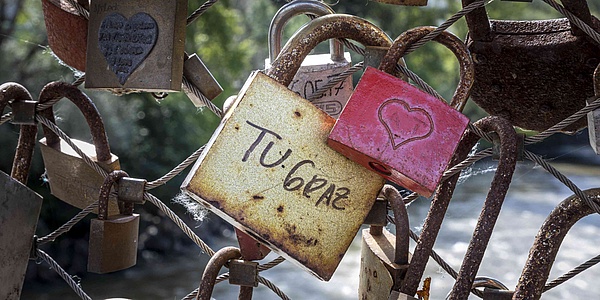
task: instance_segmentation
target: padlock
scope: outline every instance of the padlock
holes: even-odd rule
[[[112,185],[120,178],[129,176],[123,171],[118,170],[110,173],[104,182],[101,187],[99,201],[99,211],[97,219],[91,219],[89,239],[88,270],[90,272],[101,274],[122,270],[134,266],[137,259],[137,251],[139,224],[139,214],[133,214],[133,203],[124,203],[124,205],[119,205],[120,211],[118,215],[109,215],[108,210],[108,196],[111,190]]]
[[[308,100],[321,87],[328,83],[332,78],[352,67],[350,54],[344,51],[343,45],[340,41],[332,39],[330,43],[330,54],[322,54],[308,55],[303,62],[298,72],[288,87],[302,97]],[[269,30],[269,58],[265,60],[265,68],[269,70],[272,61],[276,58],[281,51],[282,32],[285,25],[293,16],[306,13],[321,16],[335,13],[332,8],[323,2],[311,0],[301,0],[288,3],[280,8],[272,20]],[[353,91],[352,77],[348,76],[345,80],[326,91],[311,102],[334,118],[338,117]]]
[[[250,235],[236,228],[235,227],[235,231],[239,246],[243,259],[248,260],[260,260],[264,258],[269,254],[271,250],[269,248],[262,244]]]
[[[185,58],[183,70],[183,82],[182,89],[195,106],[199,108],[205,106],[205,105],[201,98],[203,96],[210,101],[220,95],[223,90],[222,88],[196,53],[189,55],[185,54]],[[198,95],[197,92],[199,92],[203,95]]]
[[[587,114],[588,128],[589,138],[590,144],[592,148],[596,154],[600,155],[600,107]],[[600,63],[594,73],[594,89],[596,97],[600,97]]]
[[[251,75],[183,184],[182,189],[194,199],[205,204],[215,213],[296,264],[302,266],[320,279],[329,280],[357,232],[383,184],[380,177],[329,148],[326,144],[326,138],[335,122],[333,118],[287,88],[304,58],[315,45],[329,38],[349,38],[364,44],[389,46],[389,38],[368,21],[348,15],[328,15],[311,21],[291,38],[266,75],[258,71]]]
[[[231,284],[250,287],[258,287],[258,263],[256,262],[241,260],[232,260],[229,264],[230,273],[229,282]]]
[[[66,0],[42,0],[42,5],[49,46],[54,54],[61,60],[68,65],[80,71],[85,71],[86,63],[86,55],[88,28],[88,20],[78,12],[76,8]]]
[[[543,223],[534,241],[523,270],[516,287],[513,299],[525,299],[538,300],[543,292],[551,270],[561,245],[569,230],[581,219],[596,212],[587,203],[576,195],[572,195],[556,206]],[[591,188],[582,192],[596,205],[600,205],[600,188]]]
[[[427,0],[370,0],[373,1],[388,4],[400,5],[405,6],[427,6]]]
[[[110,0],[96,0],[91,3],[90,10],[86,67],[86,78],[85,87],[89,89],[106,89],[118,94],[143,91],[154,92],[162,92],[177,91],[181,89],[182,82],[187,4],[186,0],[169,1],[155,0],[132,0],[128,1]]]
[[[26,183],[36,138],[37,126],[22,125],[17,149],[12,168],[12,178],[0,170],[0,222],[0,264],[1,268],[0,277],[0,299],[19,300],[25,277],[33,239],[42,204],[42,197],[27,187]],[[9,102],[19,99],[31,99],[30,95],[25,88],[18,84],[12,83],[7,83],[0,86],[0,115]]]
[[[216,281],[218,275],[221,268],[227,263],[233,260],[241,258],[241,254],[239,249],[234,247],[224,247],[216,252],[210,259],[205,268],[202,275],[202,278],[199,285],[198,292],[195,298],[197,300],[210,300]],[[238,299],[244,299],[243,297]]]
[[[451,104],[456,109],[394,76],[396,64],[408,46],[433,31],[434,27],[418,27],[400,35],[389,50],[380,67],[382,71],[368,67],[347,105],[328,138],[328,143],[332,148],[389,180],[427,197],[432,195],[457,146],[460,139],[470,120],[460,112],[467,100],[473,75],[472,62],[464,44],[457,37],[446,31],[435,39],[453,51],[459,59],[461,72],[461,79]]]
[[[600,59],[600,47],[578,29],[570,26],[567,19],[524,21],[489,20],[484,7],[474,10],[466,15],[469,32],[468,47],[473,57],[476,77],[472,92],[472,99],[482,108],[491,115],[497,115],[509,120],[514,125],[525,129],[543,131],[583,108],[586,104],[585,100],[594,95],[592,75]],[[564,0],[563,3],[566,8],[596,30],[600,30],[600,21],[591,15],[585,0]],[[567,132],[576,131],[586,126],[585,117],[563,129]],[[476,0],[462,0],[463,7],[472,3]]]
[[[396,229],[396,237],[383,227],[380,234],[373,234],[371,230],[364,229],[362,232],[361,263],[359,277],[359,299],[386,299],[390,296],[390,292],[398,289],[408,267],[409,260],[409,234],[408,217],[405,206],[397,190],[387,184],[382,191],[385,195],[393,209]]]
[[[83,160],[64,140],[58,138],[56,134],[44,126],[44,138],[40,140],[40,146],[52,194],[63,201],[78,208],[83,209],[98,199],[100,188],[105,179],[88,165]],[[102,168],[108,172],[120,169],[118,157],[111,153],[101,116],[92,101],[80,90],[75,86],[62,82],[54,82],[46,85],[40,93],[40,103],[45,103],[56,98],[64,97],[72,101],[82,112],[90,128],[94,145],[82,141],[71,139],[77,146]],[[53,109],[51,107],[40,112],[40,114],[54,122]],[[109,214],[119,211],[114,200],[109,205]]]

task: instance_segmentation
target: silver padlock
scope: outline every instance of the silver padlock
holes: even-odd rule
[[[343,51],[343,45],[337,40],[330,40],[330,54],[319,54],[307,56],[296,75],[288,87],[303,98],[308,99],[316,106],[334,118],[338,117],[353,91],[352,77],[348,76],[345,80],[334,86],[312,100],[313,94],[337,75],[345,71],[351,67],[351,58],[349,53]],[[269,30],[269,58],[265,60],[265,68],[269,69],[271,63],[281,51],[282,32],[285,24],[294,16],[306,13],[322,16],[335,13],[328,5],[319,1],[302,0],[291,2],[281,7],[272,20]]]
[[[596,154],[600,155],[600,107],[587,114],[589,138],[591,146]],[[596,97],[600,96],[600,64],[596,69],[594,73],[594,87]],[[588,100],[588,104],[591,102]]]

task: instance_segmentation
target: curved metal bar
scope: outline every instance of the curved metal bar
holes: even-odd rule
[[[389,47],[391,44],[386,34],[375,25],[363,19],[354,16],[342,14],[334,14],[320,17],[306,24],[294,34],[286,44],[266,74],[284,86],[288,86],[298,70],[303,60],[315,46],[321,42],[331,38],[345,38],[357,41],[365,45]]]
[[[535,239],[521,276],[518,282],[513,299],[527,299],[536,300],[540,298],[551,269],[562,242],[564,238],[572,226],[578,221],[584,217],[594,213],[593,209],[588,206],[579,197],[572,195],[559,204],[550,214],[544,222]],[[600,204],[600,188],[596,188],[583,191],[587,196],[594,201]]]
[[[108,174],[100,188],[98,207],[98,220],[107,220],[108,216],[108,206],[109,196],[112,185],[116,182],[121,178],[130,176],[125,171],[119,170],[115,170]],[[133,208],[133,204],[129,203],[131,207],[131,211],[129,211],[129,207],[125,208],[120,205],[119,208],[121,214],[127,215],[131,215]]]
[[[396,229],[396,235],[394,263],[400,266],[405,266],[409,264],[409,234],[410,230],[407,209],[402,197],[396,188],[390,185],[385,185],[381,191],[388,201],[394,214],[394,221]],[[398,270],[395,274],[394,285],[391,290],[400,290],[400,285],[406,274],[406,269],[402,270]]]
[[[451,300],[466,299],[468,297],[490,239],[513,175],[516,166],[518,150],[517,149],[517,134],[511,124],[505,119],[498,117],[490,117],[479,123],[479,127],[486,132],[494,131],[499,135],[501,146],[499,163],[474,231],[473,235],[461,266],[458,276],[448,299]]]
[[[37,132],[37,125],[21,125],[18,143],[11,171],[11,177],[26,185],[35,145]],[[26,100],[32,100],[32,97],[26,88],[19,84],[14,82],[10,82],[0,85],[0,115],[1,115],[6,106],[12,101]]]
[[[96,107],[90,98],[75,86],[65,82],[51,82],[45,86],[40,93],[39,100],[40,105],[53,99],[66,98],[72,101],[80,110],[84,116],[89,126],[96,150],[97,161],[109,161],[112,157],[105,130],[103,121]],[[55,149],[60,150],[60,140],[57,135],[44,125],[43,129],[47,145]],[[54,122],[52,107],[39,112],[45,117]]]
[[[465,44],[457,37],[448,31],[444,31],[433,40],[443,45],[454,53],[459,62],[460,68],[460,79],[455,92],[450,102],[450,106],[454,107],[457,111],[462,111],[467,102],[474,80],[475,74],[473,61]],[[397,63],[411,45],[436,29],[436,27],[423,26],[411,29],[403,33],[395,39],[393,44],[382,61],[379,69],[389,74],[396,75],[395,70]]]
[[[215,283],[217,277],[220,270],[229,260],[241,258],[241,253],[239,249],[234,247],[224,247],[218,251],[212,256],[207,265],[203,273],[202,279],[199,286],[199,291],[196,300],[210,300]]]

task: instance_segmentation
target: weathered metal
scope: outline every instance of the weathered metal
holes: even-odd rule
[[[527,299],[536,300],[540,298],[551,269],[562,242],[564,238],[572,226],[578,221],[584,217],[594,213],[594,210],[587,205],[584,201],[575,195],[572,195],[560,203],[550,214],[545,220],[536,237],[517,285],[513,299]],[[590,199],[596,203],[600,204],[600,188],[596,188],[583,191]]]
[[[31,162],[33,156],[37,131],[37,125],[21,125],[18,143],[11,171],[11,177],[26,185]],[[25,87],[17,83],[10,82],[0,85],[0,115],[7,105],[12,101],[12,105],[21,101],[31,101],[32,97]]]
[[[490,133],[492,140],[492,160],[499,160],[501,155],[501,151],[502,145],[499,135],[495,133]],[[526,135],[521,133],[516,136],[517,161],[524,161],[524,147]]]
[[[266,257],[271,251],[270,249],[252,237],[248,234],[236,228],[235,229],[236,235],[239,245],[240,250],[242,254],[243,259],[248,260],[260,260]]]
[[[413,295],[417,292],[421,277],[422,277],[430,255],[451,199],[460,174],[456,174],[442,182],[438,188],[432,200],[428,214],[424,222],[422,230],[414,250],[411,261],[400,291],[406,294]],[[477,143],[480,137],[470,130],[467,130],[463,136],[459,145],[449,165],[449,168],[454,166],[464,160],[468,155],[473,146]],[[476,122],[474,126],[479,127],[483,126],[487,123],[494,123],[494,117],[486,117]]]
[[[80,156],[64,141],[48,128],[43,126],[45,138],[40,140],[40,146],[52,194],[63,201],[81,209],[96,201],[100,193],[100,186],[104,183],[104,178],[84,162]],[[43,104],[53,99],[66,98],[72,101],[80,110],[84,116],[89,126],[94,145],[78,140],[72,140],[77,146],[102,168],[108,172],[120,169],[118,157],[111,153],[102,119],[92,100],[76,87],[64,82],[53,82],[46,85],[40,93],[39,103]],[[51,106],[39,113],[54,122],[53,110]],[[117,212],[116,201],[111,201],[108,208],[111,214]]]
[[[223,89],[197,54],[193,53],[192,55],[185,55],[185,59],[183,69],[183,76],[189,83],[197,88],[207,99],[212,100],[222,93]],[[203,103],[194,92],[187,87],[184,82],[182,88],[188,97],[196,107],[204,107]]]
[[[212,256],[203,272],[202,278],[200,283],[196,300],[210,300],[215,285],[216,279],[219,274],[220,269],[229,261],[235,259],[239,259],[241,256],[239,249],[234,247],[224,247],[218,251]]]
[[[434,27],[418,27],[401,34],[394,42],[380,66],[381,71],[368,67],[346,107],[333,129],[328,139],[328,143],[332,148],[358,163],[375,171],[385,178],[406,188],[428,197],[432,195],[440,180],[443,172],[447,166],[469,121],[459,110],[463,108],[468,98],[473,76],[472,62],[465,45],[455,36],[446,30],[434,40],[450,49],[460,59],[461,79],[451,103],[454,109],[444,102],[393,76],[397,63],[409,46],[435,29]]]
[[[230,271],[229,282],[231,284],[250,287],[258,287],[258,264],[259,263],[245,260],[240,260],[236,259],[229,262],[229,267]]]
[[[0,239],[0,265],[2,269],[0,273],[0,299],[16,300],[20,299],[20,295],[26,271],[32,245],[32,238],[35,231],[42,203],[42,197],[34,192],[23,184],[1,171],[0,172],[0,212],[0,226],[1,230]]]
[[[517,160],[517,135],[511,124],[506,120],[499,117],[490,117],[479,123],[479,128],[486,132],[494,131],[500,138],[501,147],[500,158],[496,172],[494,176],[473,234],[465,255],[455,283],[448,298],[450,300],[466,299],[469,294],[493,231],[496,222],[501,210],[502,205],[512,179]]]
[[[428,1],[429,0],[371,0],[373,1],[382,3],[398,5],[407,6],[426,6]]]
[[[511,300],[513,299],[514,291],[507,290],[503,290],[492,288],[484,288],[483,293],[483,300]]]
[[[123,177],[119,179],[118,186],[118,197],[119,201],[121,201],[136,204],[144,204],[146,200],[144,198],[146,183],[148,182],[144,179],[140,179],[127,177]]]
[[[37,125],[35,118],[36,111],[37,101],[29,100],[24,100],[20,99],[12,102],[11,106],[12,110],[11,123],[18,125]]]
[[[592,74],[600,59],[600,46],[564,19],[533,21],[517,21],[489,20],[486,14],[485,8],[478,8],[465,16],[470,31],[468,45],[475,63],[476,78],[472,93],[472,99],[482,108],[490,114],[500,116],[510,121],[513,125],[532,130],[543,131],[584,107],[586,98],[593,96]],[[564,0],[563,5],[593,28],[600,31],[600,21],[591,16],[585,0]],[[576,131],[586,126],[583,118],[564,129],[568,132]],[[462,0],[463,7],[472,3],[476,0]]]
[[[596,154],[600,155],[600,108],[593,110],[587,114],[588,128],[589,138],[590,144],[592,148]],[[596,97],[600,97],[600,63],[594,73],[594,89]]]
[[[408,215],[402,198],[396,189],[389,185],[385,185],[382,192],[390,204],[394,213],[394,218],[396,230],[395,236],[385,229],[378,226],[382,233],[374,234],[369,230],[363,230],[363,239],[361,255],[361,263],[359,279],[359,299],[384,299],[390,296],[390,292],[399,289],[409,263],[409,232]]]
[[[388,209],[387,207],[388,203],[385,199],[377,198],[370,210],[363,223],[367,225],[382,226],[386,226],[387,224]]]
[[[350,53],[344,51],[343,45],[339,40],[330,39],[330,53],[309,55],[303,60],[301,66],[288,87],[302,97],[308,100],[322,86],[326,84],[334,77],[351,67],[351,60]],[[292,17],[302,14],[310,14],[320,16],[336,13],[324,2],[312,0],[301,0],[288,3],[280,8],[272,19],[269,29],[269,58],[264,61],[266,70],[281,51],[283,29],[285,25]],[[352,77],[350,76],[343,81],[328,90],[316,99],[311,101],[314,105],[336,118],[338,117],[353,91]]]
[[[86,79],[85,86],[90,89],[105,89],[117,93],[125,93],[142,91],[157,92],[180,91],[182,82],[187,4],[186,0],[169,1],[153,0],[133,0],[129,1],[109,0],[98,0],[91,3],[87,47]]]
[[[61,60],[68,65],[80,71],[85,71],[88,28],[88,20],[84,17],[66,0],[42,0],[42,5],[45,23],[48,39],[48,43],[54,54]]]
[[[294,35],[268,71],[268,76],[255,71],[242,89],[191,172],[182,185],[182,189],[193,198],[208,205],[212,211],[291,261],[305,268],[321,279],[329,280],[363,221],[383,184],[383,179],[349,160],[326,145],[326,140],[335,120],[285,87],[290,83],[302,60],[316,44],[330,38],[350,38],[365,44],[389,45],[389,40],[372,24],[362,19],[346,15],[330,15],[313,20]]]
[[[122,270],[134,266],[137,260],[137,248],[139,224],[139,215],[133,213],[133,203],[125,203],[119,206],[119,214],[115,215],[109,215],[108,208],[108,196],[111,190],[112,185],[120,179],[118,178],[128,177],[127,173],[117,169],[109,174],[101,187],[98,206],[98,217],[91,220],[89,238],[88,271],[101,274]]]

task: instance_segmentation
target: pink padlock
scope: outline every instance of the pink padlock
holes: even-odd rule
[[[433,194],[469,122],[468,118],[461,113],[469,95],[474,76],[473,63],[465,45],[459,38],[445,31],[434,40],[450,49],[459,58],[461,78],[450,105],[420,90],[406,82],[390,74],[396,74],[395,68],[398,61],[409,46],[432,31],[435,27],[419,27],[405,32],[397,38],[380,65],[380,70],[368,67],[328,138],[328,145],[352,160],[380,174],[385,178],[406,188],[428,197]]]

